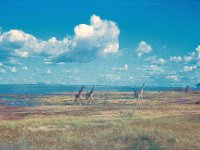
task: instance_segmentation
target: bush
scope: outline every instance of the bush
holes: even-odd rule
[[[155,143],[153,139],[146,135],[142,135],[140,136],[139,136],[131,146],[132,147],[128,150],[162,150],[162,148],[156,143]]]

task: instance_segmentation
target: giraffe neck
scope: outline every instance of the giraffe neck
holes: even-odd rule
[[[140,91],[140,94],[142,94],[144,89],[144,86],[143,86]]]
[[[90,92],[91,95],[94,91],[94,85],[92,89]]]
[[[135,94],[137,94],[137,92],[135,88],[135,86],[133,89]]]
[[[82,92],[84,87],[82,87],[79,92],[78,94],[82,94],[80,93]]]

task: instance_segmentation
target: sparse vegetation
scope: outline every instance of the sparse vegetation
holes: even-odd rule
[[[137,150],[144,149],[148,150],[177,149],[190,149],[197,150],[200,146],[200,105],[195,103],[199,101],[200,93],[192,93],[188,94],[184,92],[161,92],[145,93],[142,105],[137,105],[137,100],[131,100],[132,93],[119,93],[95,93],[94,97],[97,99],[95,105],[72,105],[73,94],[60,95],[41,97],[36,97],[35,101],[43,105],[32,107],[12,107],[12,109],[6,106],[1,106],[0,109],[0,149],[15,149],[23,150],[30,149],[45,150],[82,149],[118,149]]]

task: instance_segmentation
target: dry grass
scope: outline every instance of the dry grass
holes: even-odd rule
[[[66,93],[66,95],[62,95],[39,97],[35,98],[37,102],[42,105],[34,107],[11,107],[0,106],[0,149],[13,149],[26,150],[24,149],[45,150],[82,149],[107,149],[111,150],[118,149],[150,149],[154,150],[167,149],[190,149],[197,150],[200,146],[200,105],[195,103],[200,100],[200,94],[196,93],[187,94],[179,92],[163,92],[145,93],[145,98],[142,103],[142,105],[137,105],[137,100],[131,100],[131,93],[114,93],[96,93],[95,97],[96,101],[96,105],[88,105],[84,104],[80,106],[76,105],[72,105],[73,93]]]

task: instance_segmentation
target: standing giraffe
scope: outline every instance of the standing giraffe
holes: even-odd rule
[[[138,98],[138,92],[136,90],[135,86],[133,87],[134,93],[134,98]]]
[[[138,99],[138,100],[143,98],[143,93],[145,84],[143,82],[143,85],[141,89],[139,90],[141,91],[136,91],[135,86],[134,89],[134,98]],[[140,105],[142,104],[139,100],[137,104]]]
[[[143,93],[145,84],[143,82],[143,85],[138,95],[138,98],[141,99],[143,98]]]
[[[76,94],[75,95],[75,100],[74,100],[76,104],[79,100],[79,105],[81,102],[82,98],[82,94],[81,94],[83,90],[85,87],[86,86],[82,86],[78,93]]]
[[[90,101],[89,102],[90,105],[92,102],[93,95],[94,91],[94,86],[93,86],[91,91],[86,93],[86,101]]]

